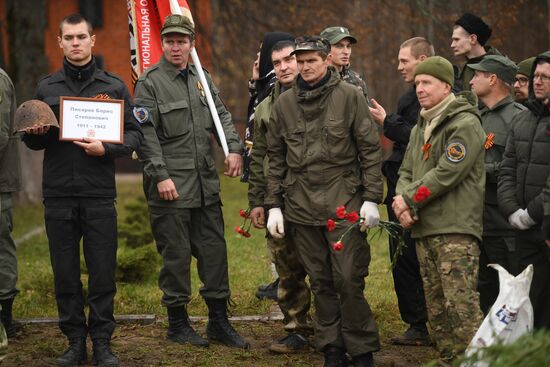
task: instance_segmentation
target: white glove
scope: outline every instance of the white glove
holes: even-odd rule
[[[526,210],[523,209],[519,209],[513,213],[508,217],[508,221],[512,227],[513,227],[520,230],[525,230],[529,228],[529,226],[525,225],[523,222],[521,218],[525,215]]]
[[[527,227],[526,229],[531,227],[537,223],[530,217],[530,216],[526,208],[523,213],[519,218],[519,219],[523,225]]]
[[[360,217],[364,218],[361,224],[360,231],[364,232],[369,228],[376,227],[379,223],[380,219],[380,215],[378,210],[378,206],[376,203],[365,201],[362,206],[360,210]]]
[[[285,234],[284,231],[284,221],[282,212],[280,208],[271,208],[269,212],[267,224],[267,228],[272,237],[278,239],[283,238]]]

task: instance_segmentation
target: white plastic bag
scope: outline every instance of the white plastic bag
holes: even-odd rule
[[[466,356],[470,356],[479,349],[488,346],[498,343],[505,344],[510,344],[516,340],[525,333],[533,330],[533,310],[531,302],[529,298],[529,294],[533,273],[533,266],[530,265],[525,268],[522,273],[515,277],[508,273],[501,265],[491,264],[489,266],[497,270],[499,274],[499,283],[500,287],[499,294],[495,302],[479,328],[466,351]],[[478,363],[476,366],[483,365]]]

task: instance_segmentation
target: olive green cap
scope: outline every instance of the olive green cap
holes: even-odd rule
[[[532,66],[534,61],[536,57],[531,57],[522,61],[517,64],[518,68],[517,74],[522,74],[526,76],[526,77],[530,77],[532,70]]]
[[[496,74],[498,78],[511,85],[515,82],[515,76],[518,70],[518,66],[512,61],[508,57],[500,55],[486,55],[480,62],[475,64],[471,64],[467,65],[470,69]]]
[[[452,86],[454,85],[454,72],[452,64],[446,59],[440,56],[433,56],[427,58],[416,66],[414,73],[414,77],[415,76],[422,74],[430,75]]]
[[[350,43],[354,44],[357,43],[357,39],[350,34],[349,30],[345,27],[337,26],[329,27],[323,30],[320,34],[321,37],[327,39],[331,45],[338,43],[341,40],[345,38],[350,38]]]
[[[186,17],[182,15],[174,14],[175,15],[170,15],[165,18],[164,24],[161,30],[161,36],[170,33],[177,33],[194,36],[195,34],[194,27],[190,20]]]

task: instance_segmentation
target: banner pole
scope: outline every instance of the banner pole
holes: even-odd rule
[[[194,47],[191,51],[191,56],[194,64],[195,64],[199,77],[201,83],[205,92],[208,104],[221,145],[224,153],[227,158],[229,152],[227,143],[225,135],[214,101],[201,64],[197,53]],[[177,0],[169,0],[170,4],[171,12],[174,14],[183,15],[179,4]]]

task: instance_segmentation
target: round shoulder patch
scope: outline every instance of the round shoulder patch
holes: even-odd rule
[[[447,145],[446,150],[446,158],[452,162],[457,163],[461,161],[465,158],[466,154],[466,147],[460,142],[451,142]]]
[[[137,121],[141,124],[142,124],[148,121],[150,115],[148,110],[144,107],[134,107],[133,110],[133,114]]]

